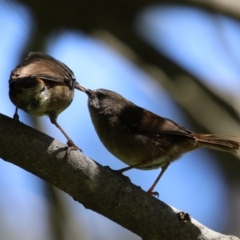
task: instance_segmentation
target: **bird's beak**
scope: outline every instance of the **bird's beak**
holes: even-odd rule
[[[77,82],[74,82],[74,83],[73,87],[81,91],[86,92],[87,89],[81,85]]]
[[[89,97],[91,97],[93,93],[93,91],[89,89],[86,89],[85,92]]]
[[[79,88],[80,91],[86,92],[87,89],[84,87],[80,85]]]

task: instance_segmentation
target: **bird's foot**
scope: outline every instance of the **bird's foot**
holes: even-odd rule
[[[19,116],[16,112],[13,116],[14,123],[19,122]]]
[[[123,178],[124,180],[131,183],[131,182],[130,178],[122,174],[122,172],[118,170],[114,170],[109,167],[110,166],[105,166],[105,168],[107,168],[113,171]]]
[[[149,194],[157,198],[159,198],[159,193],[155,191],[154,193],[150,188],[147,192]]]
[[[67,145],[67,146],[73,150],[77,151],[78,149],[81,153],[82,151],[83,150],[76,145],[74,143],[72,140],[68,140]]]

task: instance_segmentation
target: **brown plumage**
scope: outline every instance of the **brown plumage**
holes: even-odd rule
[[[177,159],[184,153],[202,147],[210,148],[226,152],[237,153],[240,147],[240,143],[235,141],[219,138],[210,134],[197,134],[183,127],[171,120],[159,116],[147,110],[137,106],[120,95],[111,91],[103,89],[99,89],[95,91],[87,90],[86,92],[89,98],[88,105],[93,124],[98,135],[104,146],[115,156],[130,166],[119,170],[121,173],[132,168],[136,168],[144,170],[162,168],[162,170],[154,183],[148,191],[149,193],[154,194],[153,189],[171,162]]]
[[[51,121],[64,135],[68,140],[67,144],[74,149],[82,150],[78,147],[77,147],[66,133],[57,122],[57,116],[70,105],[74,96],[74,88],[85,92],[85,88],[78,84],[73,73],[66,65],[50,56],[40,52],[33,52],[28,55],[26,59],[15,68],[11,73],[9,81],[9,96],[12,102],[17,107],[14,116],[15,121],[19,118],[17,113],[19,108],[34,116],[39,116],[48,115]]]

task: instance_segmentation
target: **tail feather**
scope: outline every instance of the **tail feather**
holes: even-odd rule
[[[198,142],[204,147],[221,151],[234,153],[238,153],[240,149],[240,142],[235,141],[227,139],[219,138],[214,135],[197,134],[193,136],[198,140]]]

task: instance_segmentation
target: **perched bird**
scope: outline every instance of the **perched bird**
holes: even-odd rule
[[[11,73],[9,81],[9,98],[16,107],[14,117],[15,121],[19,119],[18,114],[18,109],[21,109],[34,116],[38,116],[48,115],[52,124],[54,124],[64,135],[68,139],[67,145],[75,150],[79,149],[81,152],[81,149],[77,146],[74,143],[58,123],[57,120],[58,115],[70,105],[74,96],[74,88],[83,91],[87,90],[77,82],[73,73],[66,65],[50,56],[41,52],[31,52],[24,61],[17,66]]]
[[[149,194],[158,195],[153,189],[168,167],[171,162],[179,158],[182,154],[201,147],[204,147],[232,153],[237,153],[240,147],[240,143],[235,141],[219,138],[211,134],[201,134],[195,133],[185,128],[171,120],[164,118],[136,105],[115,92],[103,89],[99,89],[94,91],[87,89],[86,93],[88,96],[88,105],[92,121],[96,131],[102,143],[110,152],[129,166],[117,171],[121,173],[130,169],[135,168],[145,170],[163,168],[155,181],[148,191]]]

